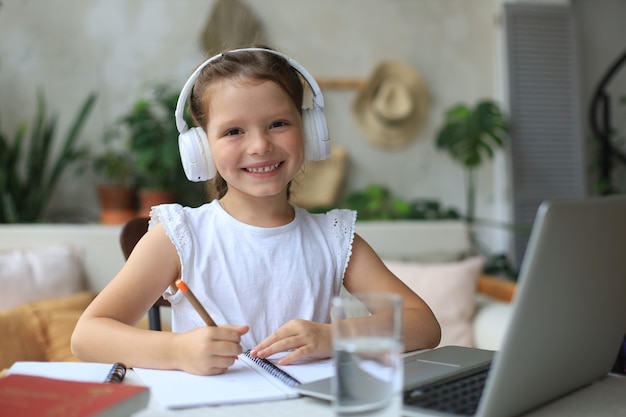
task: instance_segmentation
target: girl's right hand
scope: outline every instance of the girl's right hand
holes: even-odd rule
[[[206,326],[197,328],[187,332],[176,334],[174,338],[174,348],[173,353],[178,364],[177,368],[190,373],[201,375],[215,375],[224,373],[234,362],[243,349],[240,344],[241,336],[247,333],[250,328],[246,325],[241,326],[227,325],[214,327]]]

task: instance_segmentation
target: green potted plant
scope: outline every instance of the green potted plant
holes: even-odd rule
[[[93,159],[93,167],[98,177],[97,189],[100,205],[100,219],[102,223],[111,224],[121,224],[136,216],[137,212],[137,194],[135,184],[134,160],[126,143],[121,143],[121,136],[117,135],[113,129],[105,134],[104,141],[105,149]]]
[[[44,95],[40,90],[38,94],[37,109],[29,139],[25,140],[28,126],[24,124],[19,126],[12,140],[0,131],[0,204],[0,223],[17,223],[40,222],[46,219],[45,209],[61,177],[67,170],[82,168],[90,153],[87,147],[78,143],[81,130],[92,109],[97,96],[92,93],[86,98],[70,126],[69,130],[60,143],[56,143],[59,137],[56,130],[57,116],[48,117]]]
[[[436,147],[440,150],[447,152],[451,158],[461,164],[464,169],[466,178],[466,210],[465,220],[468,225],[472,242],[478,251],[488,255],[488,264],[492,272],[501,271],[507,275],[514,276],[515,274],[506,257],[502,255],[490,255],[488,250],[480,245],[476,238],[474,228],[476,221],[475,213],[476,173],[486,159],[492,159],[497,149],[503,148],[509,133],[508,120],[495,101],[487,99],[480,101],[472,108],[464,104],[456,105],[446,111],[444,124],[437,133],[436,140]],[[493,225],[495,222],[487,222]]]
[[[411,210],[409,204],[405,201],[399,198],[393,197],[386,187],[378,185],[371,185],[363,190],[356,191],[348,195],[345,200],[345,206],[358,212],[359,220],[390,220],[408,218]]]
[[[140,203],[139,215],[148,215],[151,205],[176,201],[178,197],[177,191],[186,180],[180,159],[178,147],[178,133],[175,123],[174,112],[178,97],[178,93],[165,84],[160,83],[149,86],[135,103],[129,112],[120,118],[118,126],[128,138],[129,148],[133,158]]]
[[[466,182],[466,219],[471,225],[475,219],[476,172],[486,158],[493,158],[495,151],[503,146],[508,133],[508,127],[507,120],[497,104],[491,100],[481,100],[473,109],[464,104],[455,105],[446,112],[444,124],[437,134],[436,139],[437,148],[447,152],[451,158],[460,163],[465,170]]]
[[[439,202],[435,200],[425,199],[417,199],[408,201],[392,195],[390,191],[385,187],[380,185],[371,185],[366,188],[349,194],[346,198],[343,207],[358,211],[358,220],[431,220],[458,219],[459,215],[455,210],[442,208]]]

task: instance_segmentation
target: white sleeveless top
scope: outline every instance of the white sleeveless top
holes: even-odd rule
[[[217,200],[197,208],[183,207],[177,204],[168,204],[152,207],[150,227],[162,222],[166,233],[174,244],[179,255],[182,268],[182,278],[217,324],[250,325],[250,331],[242,337],[243,350],[252,348],[290,319],[299,318],[319,322],[329,322],[332,298],[339,293],[351,253],[357,212],[337,209],[324,214],[313,214],[294,205],[295,219],[288,224],[273,228],[262,228],[245,224],[230,216]],[[169,289],[162,295],[172,304],[172,331],[181,332],[206,325],[181,292]]]

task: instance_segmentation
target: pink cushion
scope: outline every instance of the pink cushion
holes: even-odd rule
[[[442,336],[440,346],[448,345],[473,346],[473,342],[471,322],[475,309],[475,300],[477,281],[482,271],[484,261],[482,257],[476,256],[457,262],[434,264],[424,264],[409,262],[385,261],[386,266],[426,302],[430,307],[440,323],[442,330]]]

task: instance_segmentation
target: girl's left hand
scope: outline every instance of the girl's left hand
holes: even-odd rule
[[[289,354],[280,359],[278,365],[287,365],[298,360],[308,358],[327,358],[332,356],[331,324],[320,323],[299,319],[294,319],[289,321],[251,350],[252,357],[266,358],[278,352],[291,351]]]

